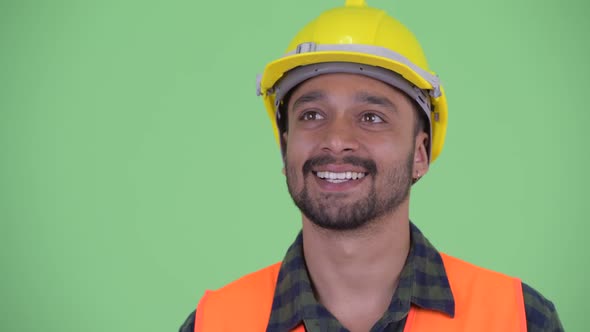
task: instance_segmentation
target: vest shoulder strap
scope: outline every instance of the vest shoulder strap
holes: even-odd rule
[[[441,253],[455,302],[455,316],[451,318],[445,314],[429,310],[416,309],[411,311],[408,317],[405,331],[419,332],[432,331],[446,332],[457,331],[491,331],[514,332],[526,332],[526,317],[521,283],[519,279],[510,277],[500,273],[482,268],[453,257]]]
[[[195,332],[242,331],[266,331],[267,324],[270,317],[275,287],[281,263],[277,263],[247,275],[215,291],[206,291],[198,304],[195,320]]]

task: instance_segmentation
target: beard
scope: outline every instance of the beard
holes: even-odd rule
[[[357,157],[349,156],[343,158],[339,162],[362,167],[366,170],[370,180],[369,191],[366,195],[351,202],[347,199],[347,193],[310,193],[308,183],[314,175],[311,170],[315,167],[332,163],[337,163],[339,160],[331,156],[320,156],[311,158],[305,162],[300,174],[285,158],[287,187],[294,202],[303,214],[314,224],[325,229],[343,231],[356,230],[389,213],[396,211],[400,205],[408,196],[413,182],[412,175],[412,168],[414,156],[413,149],[406,159],[389,169],[378,171],[374,161]],[[299,174],[303,175],[303,188],[297,192],[295,185],[298,181]],[[377,183],[378,179],[383,182],[377,190]]]

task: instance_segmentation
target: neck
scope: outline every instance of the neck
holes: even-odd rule
[[[371,317],[372,322],[366,321],[368,328],[383,314],[389,305],[395,290],[409,250],[410,242],[408,204],[402,204],[394,213],[373,221],[361,229],[348,231],[334,231],[320,228],[304,217],[303,222],[303,239],[304,255],[310,276],[319,301],[344,324],[348,321],[348,327],[363,326],[360,330],[364,330],[365,325],[354,325],[363,317]]]

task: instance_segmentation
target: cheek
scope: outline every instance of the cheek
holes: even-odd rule
[[[309,160],[313,155],[318,142],[310,135],[293,132],[288,133],[285,154],[285,164],[287,180],[288,184],[292,190],[299,191],[304,187],[305,179],[303,173],[303,166],[307,160]]]
[[[413,153],[413,147],[410,141],[402,143],[398,141],[394,141],[390,139],[384,138],[380,144],[367,144],[366,146],[370,151],[370,155],[374,160],[376,162],[378,171],[389,169],[393,167],[398,167],[403,164],[404,167]]]
[[[397,159],[401,155],[407,153],[409,150],[408,144],[406,142],[402,142],[391,140],[391,138],[384,138],[379,145],[374,145],[372,149],[374,154],[378,156],[382,156],[387,160],[392,160]]]
[[[286,148],[284,158],[284,162],[287,177],[290,182],[295,182],[299,176],[298,176],[302,171],[302,167],[305,161],[305,157],[307,154],[304,149],[305,145],[302,146],[301,141],[291,135],[288,138],[288,143],[286,144]]]
[[[298,163],[302,165],[306,158],[308,158],[315,145],[315,139],[309,135],[301,135],[296,132],[291,131],[287,136],[286,145],[286,157],[290,160],[291,164]]]
[[[304,186],[303,180],[302,167],[304,161],[301,160],[292,155],[290,156],[288,155],[285,160],[285,170],[286,180],[288,188],[290,193],[300,192]]]

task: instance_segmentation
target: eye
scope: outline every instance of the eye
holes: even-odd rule
[[[321,120],[325,118],[318,112],[316,111],[305,111],[300,115],[299,119],[303,121],[308,121]]]
[[[362,122],[375,123],[383,123],[384,121],[380,116],[374,113],[365,113],[361,116],[361,120]]]

